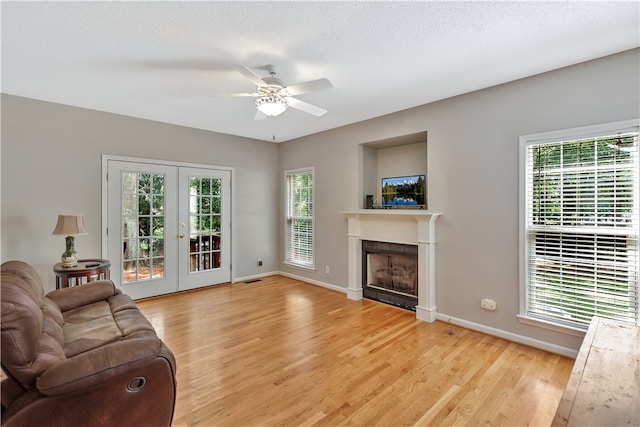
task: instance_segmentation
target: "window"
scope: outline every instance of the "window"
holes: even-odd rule
[[[290,264],[311,269],[314,269],[314,243],[313,234],[314,210],[313,205],[314,183],[314,172],[313,168],[285,172],[286,186],[286,250],[285,262]]]
[[[639,322],[638,278],[639,274],[638,242],[639,224],[639,187],[638,130],[637,122],[623,122],[613,124],[548,134],[521,137],[522,242],[521,289],[521,321],[555,327],[560,326],[560,330],[585,329],[594,316],[635,324]]]

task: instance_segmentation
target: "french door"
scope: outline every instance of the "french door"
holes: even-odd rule
[[[179,172],[179,235],[179,258],[182,262],[179,268],[179,290],[191,289],[211,284],[221,283],[230,281],[230,206],[228,194],[230,194],[230,171],[180,167]]]
[[[231,171],[107,159],[107,224],[106,253],[111,262],[111,278],[122,291],[135,299],[147,297],[231,281],[231,224],[230,191]]]

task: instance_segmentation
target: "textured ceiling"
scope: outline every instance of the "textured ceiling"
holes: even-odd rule
[[[279,142],[391,113],[426,103],[634,48],[640,46],[640,2],[596,2],[367,2],[5,2],[1,2],[2,38],[1,88],[4,93],[258,139]],[[290,108],[279,117],[256,121],[253,98],[223,98],[210,95],[222,92],[254,92],[255,86],[233,68],[235,63],[257,68],[272,63],[285,85],[326,77],[335,85],[331,90],[300,95],[299,99],[329,110],[320,118]]]

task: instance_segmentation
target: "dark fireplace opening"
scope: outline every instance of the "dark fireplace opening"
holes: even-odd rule
[[[362,273],[363,297],[394,305],[414,311],[418,301],[418,249],[416,245],[411,245],[372,241],[362,241]]]

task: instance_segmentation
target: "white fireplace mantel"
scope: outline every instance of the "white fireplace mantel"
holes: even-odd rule
[[[418,246],[418,304],[416,308],[416,317],[420,320],[431,322],[436,320],[437,308],[435,304],[435,223],[441,213],[419,210],[383,209],[369,209],[340,212],[348,218],[348,236],[349,280],[347,291],[347,298],[355,300],[361,300],[363,294],[362,281],[362,240],[367,240],[416,245]]]

